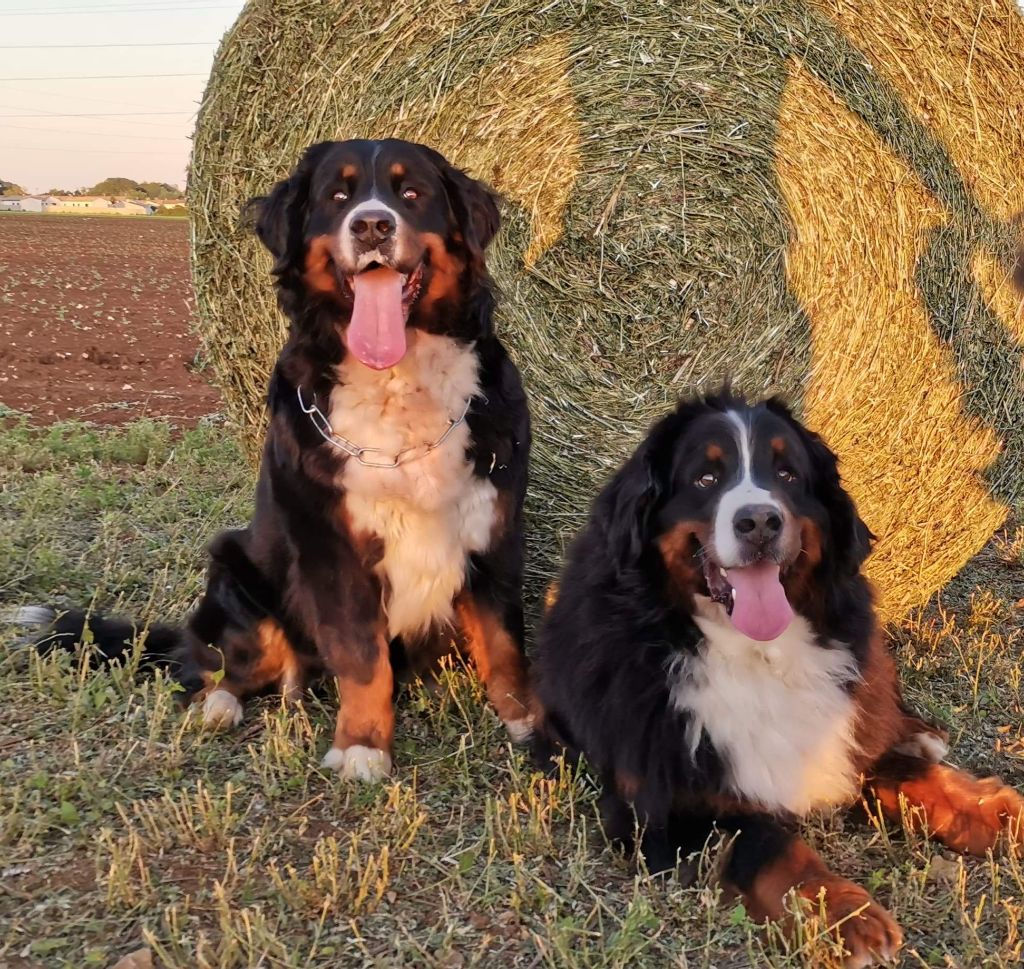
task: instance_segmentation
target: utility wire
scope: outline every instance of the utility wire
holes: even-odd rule
[[[89,49],[112,48],[136,48],[213,46],[219,41],[209,41],[207,42],[156,42],[109,44],[58,44],[54,45],[42,44],[16,45],[0,45],[0,49],[11,50],[50,49]]]
[[[90,118],[113,117],[138,117],[191,115],[192,111],[157,111],[155,112],[147,112],[77,113],[0,114],[0,119],[12,118],[17,119],[44,118]]]
[[[164,150],[139,151],[121,150],[110,151],[106,150],[75,149],[76,154],[88,153],[90,154],[113,155],[158,155],[166,157],[168,151]],[[3,145],[3,151],[35,151],[52,152],[54,146]]]
[[[142,9],[103,9],[36,11],[30,12],[0,11],[0,17],[38,17],[59,16],[64,17],[102,15],[107,16],[111,15],[166,12],[187,12],[194,11],[235,9],[231,5],[217,5],[215,6],[187,7],[157,7]]]
[[[208,75],[204,72],[195,73],[176,73],[142,74],[96,75],[33,76],[0,77],[0,81],[4,82],[11,81],[42,81],[61,80],[126,79],[159,78],[204,77]]]
[[[135,140],[159,140],[175,142],[180,144],[185,141],[184,137],[137,135],[128,135],[109,132],[100,132],[89,130],[78,130],[46,127],[28,126],[0,122],[0,128],[9,128],[40,133],[51,133],[89,136],[96,137]]]

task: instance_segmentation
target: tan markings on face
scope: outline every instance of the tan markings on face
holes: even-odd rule
[[[694,556],[700,546],[707,547],[711,527],[707,523],[696,521],[683,521],[674,525],[656,540],[669,577],[670,591],[687,601],[699,590],[702,577],[701,569]]]
[[[344,750],[356,744],[389,752],[392,748],[394,730],[393,677],[387,641],[382,631],[377,634],[374,661],[362,676],[352,675],[338,676],[337,681],[340,698],[340,705],[334,736],[334,747]]]
[[[391,165],[390,174],[393,178],[398,179],[404,178],[406,174],[406,167],[401,163],[396,162]]]
[[[720,461],[723,459],[724,455],[723,449],[717,444],[712,443],[707,446],[706,451],[706,456],[709,461]]]
[[[349,180],[355,178],[358,172],[358,167],[354,164],[348,163],[343,165],[340,172],[342,179]]]
[[[465,268],[465,263],[448,251],[445,241],[442,237],[434,233],[425,233],[421,236],[425,246],[430,255],[431,276],[427,289],[422,298],[422,302],[429,305],[438,301],[458,294],[461,275]]]
[[[772,450],[775,455],[780,455],[784,453],[786,449],[786,441],[781,437],[775,437],[771,439],[770,444]]]
[[[308,287],[315,292],[336,294],[338,285],[336,276],[333,269],[333,262],[331,254],[331,241],[329,236],[318,236],[310,241],[306,253],[304,279]]]
[[[797,611],[806,614],[814,614],[816,604],[820,600],[814,582],[814,571],[822,559],[822,534],[817,524],[809,518],[797,517],[792,525],[786,524],[787,533],[796,536],[801,547],[785,571],[782,580],[789,601]]]

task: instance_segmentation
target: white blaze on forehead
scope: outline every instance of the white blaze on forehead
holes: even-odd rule
[[[751,427],[741,414],[730,410],[724,415],[733,426],[740,459],[738,481],[720,495],[712,531],[712,543],[720,564],[727,569],[741,563],[743,555],[735,535],[734,520],[737,513],[742,507],[749,505],[770,505],[782,515],[782,510],[770,492],[756,485],[753,478]]]

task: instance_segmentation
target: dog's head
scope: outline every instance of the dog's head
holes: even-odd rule
[[[291,175],[274,186],[269,195],[254,201],[257,234],[275,258],[274,272],[294,323],[308,304],[328,302],[338,310],[337,322],[347,349],[366,365],[379,370],[395,365],[405,353],[407,326],[440,333],[466,326],[464,307],[488,282],[483,255],[501,223],[496,198],[486,186],[462,173],[434,150],[402,140],[324,142],[308,149]],[[476,337],[477,332],[454,332],[453,336]]]
[[[819,437],[801,425],[782,402],[772,399],[752,406],[728,393],[686,402],[656,426],[597,503],[612,554],[621,568],[634,568],[654,553],[666,567],[673,587],[688,599],[701,595],[722,606],[734,626],[754,640],[772,640],[782,633],[797,611],[822,594],[824,583],[840,583],[857,573],[871,549],[872,536],[840,482],[836,458]]]

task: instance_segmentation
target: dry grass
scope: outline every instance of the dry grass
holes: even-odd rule
[[[390,134],[429,140],[505,192],[507,223],[491,260],[503,292],[500,327],[528,382],[537,430],[531,514],[531,594],[538,595],[600,481],[679,392],[715,384],[727,374],[752,393],[778,389],[808,403],[812,419],[832,440],[857,442],[857,459],[847,454],[849,483],[887,543],[874,569],[893,613],[921,603],[975,553],[1010,504],[1021,497],[1024,474],[1024,403],[1019,336],[974,272],[979,252],[991,261],[989,275],[1006,276],[1012,244],[1011,212],[1021,205],[1021,28],[1008,0],[975,0],[971,3],[694,0],[683,7],[660,0],[607,0],[585,4],[439,0],[426,6],[350,5],[337,0],[252,0],[222,47],[200,113],[190,184],[197,292],[203,334],[249,454],[256,454],[266,376],[285,332],[268,287],[267,260],[237,223],[241,205],[287,172],[304,146],[317,139]],[[891,465],[892,438],[878,429],[898,412],[903,463]],[[953,506],[966,509],[962,524],[932,527]],[[877,175],[901,202],[888,208]],[[865,370],[866,347],[878,345],[878,358]],[[919,475],[916,469],[938,456],[938,466]]]
[[[212,736],[179,712],[167,678],[137,679],[128,671],[90,672],[70,657],[39,658],[8,647],[14,631],[0,629],[0,964],[11,969],[108,967],[125,954],[148,948],[157,967],[184,969],[365,966],[530,967],[838,967],[835,949],[809,914],[792,939],[760,931],[710,880],[716,847],[703,862],[704,874],[689,888],[637,875],[603,842],[592,789],[583,776],[539,777],[511,747],[475,681],[452,669],[434,692],[414,688],[401,700],[397,734],[399,772],[393,782],[376,788],[349,786],[315,767],[330,739],[335,698],[308,696],[296,712],[269,701],[253,705],[240,731]],[[0,606],[52,598],[115,604],[146,620],[180,616],[199,588],[204,543],[215,528],[245,520],[253,484],[234,447],[209,428],[173,440],[161,424],[99,432],[80,426],[0,429],[0,550],[7,565]],[[987,548],[948,593],[944,609],[918,613],[893,629],[910,702],[951,726],[956,761],[1024,785],[1024,692],[1019,594],[1024,539],[1012,528]],[[838,813],[807,824],[807,835],[836,869],[863,882],[901,919],[908,938],[902,966],[1012,967],[1021,963],[1024,878],[1020,858],[962,860],[916,836]]]

